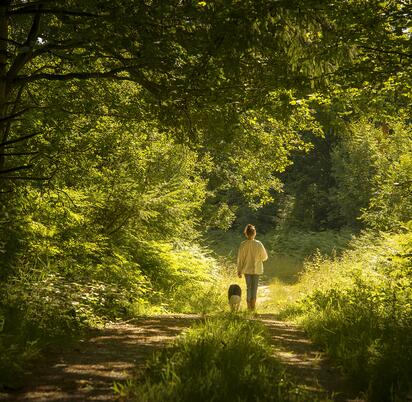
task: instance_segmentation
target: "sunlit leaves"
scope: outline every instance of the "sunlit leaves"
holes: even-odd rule
[[[410,128],[399,122],[387,119],[384,123],[374,125],[364,120],[349,125],[341,140],[332,152],[333,174],[336,181],[336,186],[331,195],[334,200],[339,205],[342,214],[347,221],[354,221],[362,218],[367,224],[380,229],[392,229],[399,228],[409,220],[412,212],[410,200],[410,192],[411,160],[412,144],[410,138]]]
[[[343,366],[359,389],[367,390],[370,399],[377,399],[397,393],[402,400],[410,387],[411,369],[409,362],[411,354],[411,339],[409,335],[412,322],[412,286],[410,251],[412,234],[408,231],[402,234],[378,236],[374,233],[367,233],[352,242],[351,249],[345,252],[341,258],[325,258],[319,257],[306,264],[305,273],[302,277],[303,293],[307,295],[301,302],[304,325],[314,339],[326,346],[329,354]]]

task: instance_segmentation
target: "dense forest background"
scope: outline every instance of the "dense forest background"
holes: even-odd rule
[[[406,0],[296,1],[76,1],[5,1],[0,4],[0,370],[6,383],[15,372],[53,340],[74,336],[82,330],[118,318],[171,311],[206,312],[219,309],[227,277],[245,223],[255,223],[271,254],[274,275],[282,271],[282,257],[294,260],[294,271],[282,280],[294,284],[306,259],[305,275],[299,277],[306,294],[285,309],[302,320],[311,334],[359,381],[359,389],[368,390],[371,400],[393,400],[410,388],[412,307],[411,299],[412,139],[411,115],[412,83],[411,8]]]

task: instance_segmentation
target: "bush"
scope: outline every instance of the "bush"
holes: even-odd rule
[[[142,273],[149,282],[151,287],[155,292],[148,296],[148,301],[153,304],[161,306],[163,311],[184,312],[208,312],[203,310],[199,311],[202,299],[214,286],[220,273],[216,261],[198,246],[182,244],[174,246],[170,243],[150,241],[140,241],[135,243],[134,251],[131,251],[133,260],[138,263]],[[208,311],[212,311],[217,306],[213,303],[213,299],[209,299],[209,306]]]

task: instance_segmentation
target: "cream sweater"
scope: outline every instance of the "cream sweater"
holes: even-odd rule
[[[267,260],[268,256],[264,246],[260,241],[256,240],[246,240],[241,243],[238,253],[237,264],[237,269],[239,273],[246,274],[263,274],[263,261]]]

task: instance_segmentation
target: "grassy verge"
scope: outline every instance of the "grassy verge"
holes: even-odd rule
[[[357,238],[346,232],[299,233],[295,232],[269,233],[260,238],[269,250],[270,257],[265,266],[265,281],[269,289],[270,299],[258,303],[259,311],[278,313],[281,318],[293,319],[302,324],[312,339],[322,346],[341,367],[356,388],[366,393],[370,401],[403,401],[412,395],[412,279],[412,236],[410,230],[400,234],[387,234],[365,233]],[[233,234],[224,234],[218,239],[217,250],[233,261],[236,246],[241,239],[232,240]],[[227,244],[224,236],[230,237]]]
[[[412,233],[408,232],[403,234],[378,236],[374,234],[366,235],[352,242],[351,248],[338,257],[324,257],[319,254],[307,262],[299,283],[293,288],[293,297],[299,299],[296,303],[285,307],[284,312],[288,317],[294,317],[301,322],[311,337],[325,348],[329,355],[337,361],[359,390],[367,392],[370,401],[404,401],[412,389],[412,292]]]
[[[241,315],[222,315],[210,318],[188,330],[169,348],[157,354],[149,361],[145,370],[125,385],[116,384],[115,388],[118,396],[139,402],[174,401],[178,402],[207,401],[225,402],[231,401],[317,401],[319,396],[298,388],[288,381],[280,365],[273,356],[273,352],[267,338],[266,329],[261,323]],[[323,401],[329,400],[323,397]]]

